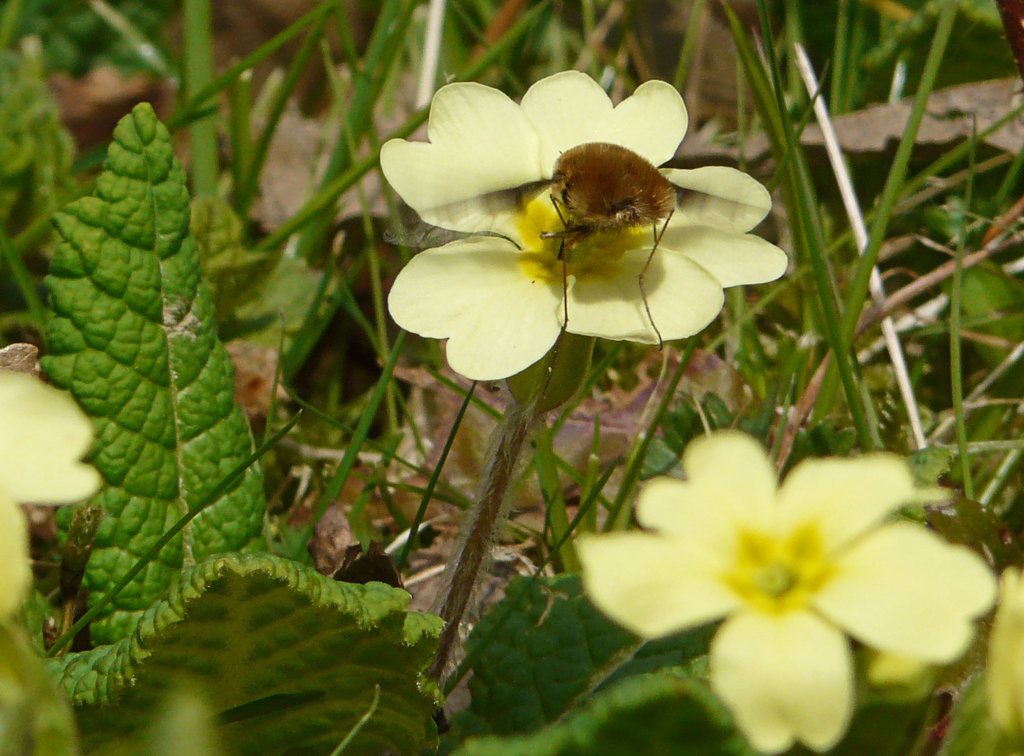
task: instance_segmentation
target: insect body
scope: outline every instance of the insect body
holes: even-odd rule
[[[562,242],[559,252],[564,271],[566,253],[576,244],[595,233],[615,231],[644,226],[651,226],[654,241],[650,254],[637,279],[647,317],[657,335],[660,349],[663,341],[650,312],[643,279],[677,203],[679,190],[645,158],[622,146],[608,143],[585,143],[565,151],[555,163],[550,190],[551,199],[565,229],[544,234],[544,238],[560,238]],[[564,321],[568,322],[567,302],[564,301]]]
[[[676,189],[651,163],[629,149],[610,143],[587,143],[572,148],[563,153],[555,163],[551,185],[551,198],[560,212],[565,214],[566,230],[559,233],[567,238],[586,236],[593,232],[615,230],[644,225],[658,226],[671,216],[677,201]]]

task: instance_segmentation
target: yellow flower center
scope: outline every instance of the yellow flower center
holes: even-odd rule
[[[525,245],[520,255],[520,266],[529,278],[546,282],[563,281],[563,274],[574,276],[579,280],[590,278],[611,278],[617,273],[620,260],[627,251],[637,248],[651,239],[652,230],[645,227],[630,227],[609,231],[596,231],[582,235],[545,238],[545,234],[562,232],[565,228],[546,190],[529,201],[519,214],[517,229]],[[565,258],[564,270],[562,254]]]
[[[805,606],[808,597],[820,589],[836,569],[828,559],[818,529],[812,524],[797,529],[784,537],[750,530],[740,530],[735,566],[723,576],[727,583],[746,601],[759,610],[775,613],[793,610]]]

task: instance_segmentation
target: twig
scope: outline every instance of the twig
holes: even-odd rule
[[[777,472],[781,472],[792,450],[797,432],[809,415],[820,392],[827,369],[830,362],[831,352],[827,352],[822,360],[804,392],[789,414],[785,428],[780,439],[776,465]]]

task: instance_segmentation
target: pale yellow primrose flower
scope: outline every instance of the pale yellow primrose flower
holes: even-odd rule
[[[474,236],[421,252],[400,272],[389,295],[389,310],[400,327],[427,337],[448,339],[447,357],[452,369],[472,379],[490,380],[513,376],[549,352],[564,325],[563,286],[568,290],[568,333],[658,344],[639,291],[638,276],[649,259],[654,240],[651,227],[611,232],[580,242],[568,256],[568,281],[564,280],[558,239],[540,236],[562,228],[545,185],[515,207],[478,199],[527,184],[551,179],[555,162],[564,151],[581,144],[602,142],[625,146],[657,167],[672,158],[687,129],[688,115],[679,93],[664,81],[648,81],[615,108],[602,88],[587,75],[570,70],[543,79],[530,87],[519,105],[498,90],[476,83],[454,83],[441,88],[432,100],[426,142],[388,141],[381,150],[381,168],[394,189],[428,223],[462,233],[492,232],[508,237]],[[730,167],[660,171],[674,184],[703,194],[675,210],[645,277],[647,307],[664,341],[690,336],[707,326],[722,309],[724,287],[772,281],[784,273],[788,258],[778,247],[747,233],[765,217],[771,206],[770,194],[756,180]]]
[[[782,752],[798,740],[821,752],[837,744],[846,730],[854,708],[854,674],[849,636],[872,648],[942,665],[964,653],[973,635],[972,620],[991,607],[997,584],[982,559],[966,548],[949,545],[922,526],[887,519],[902,504],[936,498],[939,491],[916,489],[908,465],[896,455],[875,454],[849,459],[808,460],[797,466],[780,487],[768,456],[754,440],[737,432],[721,432],[692,442],[682,458],[689,479],[655,478],[641,492],[635,513],[640,524],[652,532],[631,532],[579,538],[585,588],[594,604],[614,620],[642,637],[655,638],[725,617],[710,646],[710,682],[753,745],[764,752]]]
[[[988,656],[985,676],[990,713],[1003,732],[1015,739],[1024,739],[1024,582],[1019,569],[1011,568],[1003,572],[1000,580],[999,605],[989,641]]]
[[[70,396],[26,374],[0,371],[0,621],[18,609],[32,580],[29,564],[27,524],[17,502],[52,504],[76,501],[91,496],[100,486],[100,476],[92,466],[78,461],[92,444],[93,432],[92,423]]]
[[[18,609],[28,590],[32,578],[29,560],[27,522],[17,503],[0,491],[0,623]]]

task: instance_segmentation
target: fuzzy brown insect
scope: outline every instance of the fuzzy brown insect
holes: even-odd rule
[[[595,233],[651,226],[654,241],[650,254],[638,278],[639,287],[648,319],[658,337],[659,349],[663,342],[648,305],[644,277],[679,199],[679,190],[646,159],[627,148],[615,144],[594,142],[582,144],[565,151],[555,163],[550,190],[551,199],[564,226],[563,230],[550,232],[542,236],[563,240],[559,255],[565,268],[566,255],[572,246]],[[564,316],[568,323],[567,301]]]

